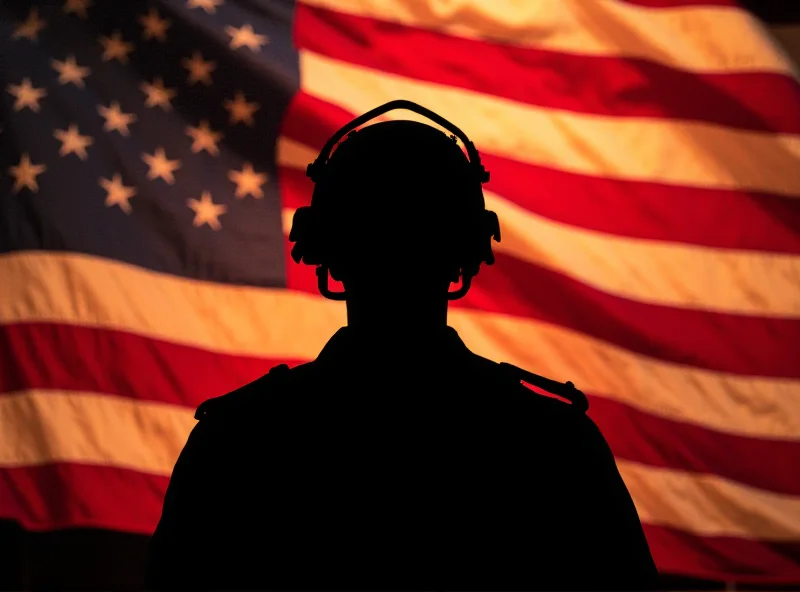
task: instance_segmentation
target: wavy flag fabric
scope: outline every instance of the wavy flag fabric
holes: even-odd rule
[[[493,180],[485,187],[488,206],[500,215],[503,237],[496,266],[482,269],[468,298],[453,305],[450,322],[477,353],[577,385],[591,397],[590,414],[604,431],[638,510],[657,563],[664,572],[716,579],[761,582],[800,582],[800,89],[789,22],[773,36],[763,22],[731,0],[305,0],[299,2],[214,0],[11,2],[0,5],[2,107],[0,207],[0,515],[37,532],[79,525],[146,534],[154,530],[171,469],[191,429],[196,405],[263,375],[273,364],[311,360],[345,319],[343,307],[316,294],[313,270],[292,264],[286,238],[293,209],[308,203],[312,188],[303,171],[332,132],[356,115],[396,97],[418,102],[460,125],[481,150]]]

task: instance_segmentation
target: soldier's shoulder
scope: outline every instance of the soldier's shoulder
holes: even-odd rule
[[[221,418],[244,415],[257,415],[277,403],[292,389],[303,383],[313,379],[316,373],[316,369],[313,361],[290,368],[286,363],[272,367],[267,373],[247,384],[226,394],[208,399],[199,405],[195,414],[195,419],[200,420],[211,418]]]
[[[479,375],[492,384],[495,390],[499,390],[507,400],[542,411],[549,412],[567,417],[578,416],[585,416],[588,409],[588,398],[569,381],[562,383],[536,374],[523,368],[504,362],[496,362],[472,353],[472,365]],[[535,387],[554,396],[542,394],[530,387]]]
[[[508,423],[508,429],[513,430],[521,426],[525,433],[536,434],[536,438],[549,439],[559,450],[558,454],[569,454],[586,462],[592,462],[602,457],[604,463],[610,457],[607,442],[598,426],[588,414],[589,404],[587,397],[569,381],[562,383],[533,373],[526,369],[509,364],[477,357],[473,364],[488,380],[491,387],[487,392],[491,399],[484,402],[489,408],[497,411]],[[550,396],[539,391],[546,391]]]

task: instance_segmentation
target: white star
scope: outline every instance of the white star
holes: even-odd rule
[[[268,175],[255,172],[249,162],[245,162],[241,171],[233,170],[229,170],[228,178],[237,185],[235,197],[241,199],[249,194],[258,199],[263,198],[264,193],[261,187],[268,179]]]
[[[38,183],[36,177],[40,174],[46,171],[46,166],[42,164],[38,165],[31,162],[28,154],[26,153],[21,156],[19,164],[15,166],[10,166],[9,171],[15,179],[15,183],[13,189],[14,193],[18,193],[24,186],[34,193],[38,191]]]
[[[121,174],[114,174],[111,180],[103,178],[99,178],[99,184],[107,193],[105,204],[108,208],[117,205],[127,214],[131,214],[131,207],[129,201],[137,192],[133,187],[127,187],[122,184]]]
[[[254,126],[253,114],[261,107],[258,103],[248,103],[244,95],[241,91],[237,91],[234,100],[226,100],[224,105],[226,110],[231,114],[229,120],[231,124],[242,122],[249,126]]]
[[[204,120],[196,127],[188,127],[186,133],[193,139],[193,143],[191,147],[193,153],[197,153],[204,149],[212,155],[216,155],[220,152],[217,144],[224,135],[210,129],[208,121]]]
[[[15,28],[12,37],[13,39],[26,38],[30,39],[32,41],[36,41],[38,37],[38,33],[45,27],[45,22],[39,18],[38,9],[36,8],[31,8],[25,21],[20,22]]]
[[[36,112],[40,111],[39,101],[48,94],[44,88],[34,88],[29,78],[24,78],[20,85],[8,84],[7,91],[16,98],[14,105],[14,110],[19,111],[27,107]]]
[[[162,178],[167,184],[175,184],[174,171],[182,166],[179,160],[169,161],[166,156],[163,148],[159,147],[153,155],[143,153],[142,157],[149,167],[148,175],[148,179],[153,180],[157,178]]]
[[[177,91],[173,89],[167,89],[164,85],[161,77],[156,77],[152,84],[148,83],[142,83],[140,89],[148,95],[145,104],[148,107],[160,106],[166,111],[170,111],[172,107],[170,100],[176,96]]]
[[[189,72],[189,84],[192,85],[198,82],[202,82],[207,85],[212,85],[210,73],[216,69],[216,63],[212,61],[204,61],[200,52],[195,51],[191,59],[185,58],[182,63]]]
[[[210,192],[204,191],[201,196],[200,200],[189,198],[188,205],[195,213],[195,217],[193,222],[194,226],[199,227],[207,223],[213,230],[218,230],[222,227],[219,221],[219,216],[227,212],[227,206],[220,204],[214,204]]]
[[[59,154],[63,157],[73,153],[77,154],[81,160],[85,160],[88,156],[86,151],[87,147],[93,144],[93,139],[88,136],[82,136],[80,135],[76,124],[70,124],[67,130],[55,130],[54,137],[59,140],[62,144]]]
[[[102,37],[98,40],[104,48],[102,57],[103,61],[109,61],[113,59],[117,59],[124,64],[128,62],[128,53],[134,50],[134,45],[123,40],[119,31],[114,31],[112,35]]]
[[[144,29],[143,34],[145,40],[155,38],[162,42],[166,40],[166,31],[171,25],[171,21],[161,18],[158,12],[155,8],[151,8],[147,15],[140,16],[138,20]]]
[[[98,111],[105,120],[104,131],[117,131],[124,136],[129,136],[129,132],[128,125],[136,121],[137,117],[134,113],[128,114],[122,112],[118,101],[113,101],[108,108],[102,105],[98,106]]]
[[[200,7],[204,9],[207,13],[212,14],[216,12],[216,7],[222,5],[224,0],[187,0],[187,8],[195,8]]]
[[[237,49],[243,46],[247,46],[251,50],[255,52],[260,51],[260,46],[265,44],[269,41],[267,36],[256,34],[251,25],[247,24],[238,29],[229,25],[225,30],[231,37],[230,46],[233,49]]]
[[[72,83],[81,88],[85,87],[84,78],[91,73],[90,68],[80,66],[76,63],[74,55],[69,55],[65,61],[51,60],[51,64],[54,69],[58,71],[59,75],[59,83],[63,85],[65,84]]]
[[[80,18],[85,19],[88,15],[87,10],[92,4],[92,0],[66,0],[63,8],[64,14],[76,13]]]

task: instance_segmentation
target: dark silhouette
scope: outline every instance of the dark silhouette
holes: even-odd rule
[[[297,210],[291,235],[294,260],[318,266],[319,287],[326,297],[346,300],[348,325],[333,336],[315,361],[291,369],[283,365],[233,393],[204,402],[197,410],[198,422],[177,462],[151,548],[147,580],[149,588],[398,589],[641,589],[655,587],[657,574],[634,506],[605,439],[586,414],[587,400],[571,383],[561,384],[473,354],[447,324],[448,300],[464,296],[482,263],[493,264],[491,241],[501,239],[497,216],[485,209],[481,184],[489,179],[475,148],[457,127],[414,104],[399,100],[367,113],[336,133],[307,172],[316,184],[311,206]],[[332,148],[349,130],[392,108],[415,109],[454,133],[450,137],[430,125],[409,121],[375,123],[349,135],[331,155]],[[563,401],[534,393],[521,380],[560,395]],[[344,285],[344,294],[328,289],[328,273]],[[456,143],[463,140],[469,159]],[[452,282],[462,286],[447,295]]]

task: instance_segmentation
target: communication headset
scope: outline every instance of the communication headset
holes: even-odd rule
[[[422,115],[450,132],[452,141],[461,140],[467,152],[468,162],[466,184],[479,194],[479,199],[464,205],[471,210],[466,212],[467,228],[467,245],[469,262],[460,267],[461,288],[448,293],[448,299],[455,300],[465,296],[470,288],[472,279],[477,273],[481,263],[492,265],[494,261],[491,245],[492,239],[497,242],[501,240],[499,223],[496,213],[486,210],[481,185],[489,181],[490,173],[483,167],[478,151],[463,131],[446,119],[414,102],[403,100],[394,100],[371,110],[356,118],[338,130],[328,141],[314,162],[308,165],[306,174],[315,184],[311,205],[298,208],[294,215],[289,240],[295,243],[290,254],[295,261],[317,266],[318,289],[324,297],[334,300],[346,300],[346,292],[332,292],[328,284],[329,269],[325,264],[325,246],[321,240],[324,217],[315,205],[327,189],[326,179],[328,163],[334,148],[345,135],[351,136],[356,133],[359,126],[389,111],[403,109]]]

